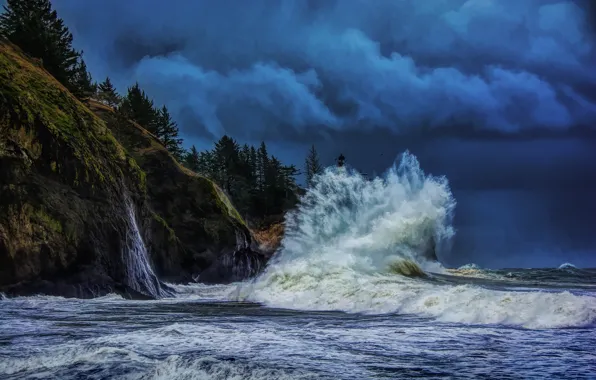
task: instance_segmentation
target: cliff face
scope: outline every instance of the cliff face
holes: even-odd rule
[[[185,281],[193,279],[207,283],[216,283],[238,281],[256,273],[268,258],[257,251],[252,234],[226,195],[212,181],[181,166],[151,133],[138,125],[122,119],[110,108],[91,100],[89,107],[93,112],[103,119],[116,138],[121,142],[147,175],[147,192],[150,205],[155,212],[151,229],[154,236],[162,234],[161,225],[167,225],[169,229],[169,239],[155,239],[154,244],[176,245],[175,252],[164,247],[156,246],[151,250],[153,259],[161,277],[173,281]]]
[[[74,97],[45,71],[27,59],[14,47],[0,42],[0,291],[9,294],[42,293],[81,297],[101,295],[114,291],[130,296],[159,296],[165,293],[150,269],[137,263],[144,256],[148,256],[156,274],[168,279],[185,280],[202,273],[200,279],[211,282],[232,281],[252,273],[242,267],[263,258],[250,250],[251,235],[227,199],[210,181],[180,167],[152,135],[128,121],[118,120],[113,113],[96,105],[95,110],[106,118],[107,122],[98,117]]]
[[[116,263],[124,248],[126,222],[118,211],[124,208],[123,194],[129,195],[133,202],[142,202],[145,176],[136,163],[115,139],[106,126],[49,75],[26,59],[14,48],[8,45],[0,45],[0,286],[11,292],[43,292],[83,296],[93,292],[104,293],[112,288],[126,292],[130,290],[123,276],[124,268]],[[86,288],[93,284],[95,291]]]

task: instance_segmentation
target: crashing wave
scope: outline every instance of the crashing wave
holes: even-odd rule
[[[287,218],[285,235],[280,251],[261,275],[253,281],[239,286],[229,293],[229,298],[258,302],[269,306],[305,310],[334,310],[363,313],[402,313],[433,317],[440,321],[465,323],[518,325],[533,328],[576,326],[594,323],[596,319],[596,297],[578,296],[568,292],[552,293],[492,290],[470,285],[442,285],[415,278],[427,272],[446,272],[436,259],[454,234],[451,222],[455,203],[446,179],[424,175],[414,155],[405,152],[399,165],[389,170],[385,176],[370,181],[349,170],[328,169],[315,179],[315,185],[305,194],[297,211]]]
[[[408,260],[399,260],[389,264],[389,272],[392,273],[401,275],[409,277],[425,277],[426,273],[421,269],[419,265],[412,261]]]
[[[456,269],[458,270],[481,270],[481,269],[477,264],[471,263],[469,264],[465,264]]]

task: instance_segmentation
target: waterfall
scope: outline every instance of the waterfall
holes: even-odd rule
[[[122,254],[125,270],[126,284],[136,291],[156,297],[163,297],[164,293],[157,278],[152,269],[149,260],[149,255],[141,234],[136,219],[135,210],[131,197],[125,194],[125,205],[127,216],[127,225],[125,241],[123,248]]]

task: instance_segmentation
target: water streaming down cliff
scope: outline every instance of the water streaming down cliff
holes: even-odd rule
[[[127,285],[138,292],[158,298],[164,296],[165,294],[154,272],[149,261],[149,254],[137,223],[135,209],[134,205],[129,195],[125,193],[125,208],[127,219],[127,224],[125,242],[123,246],[122,257],[124,262],[125,274]]]

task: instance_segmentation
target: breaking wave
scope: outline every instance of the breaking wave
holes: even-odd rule
[[[447,273],[438,260],[454,233],[451,221],[456,203],[445,178],[425,175],[414,156],[406,152],[401,158],[400,163],[389,170],[384,177],[367,180],[356,172],[342,168],[329,168],[315,179],[315,185],[305,194],[297,211],[286,217],[286,233],[281,248],[264,272],[252,282],[239,285],[231,295],[237,299],[262,303],[269,306],[305,310],[336,310],[359,313],[398,313],[428,316],[444,322],[517,325],[532,328],[546,328],[589,325],[596,321],[596,297],[559,292],[505,290],[494,290],[475,285],[440,285],[424,278],[425,272]],[[462,270],[478,270],[471,266]]]

